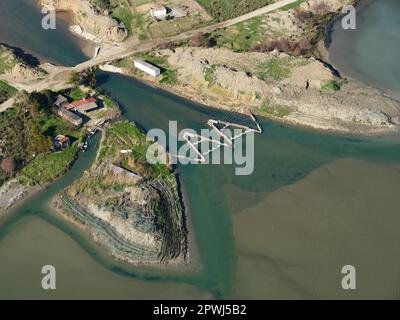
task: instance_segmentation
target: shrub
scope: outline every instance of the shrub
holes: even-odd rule
[[[339,91],[341,88],[341,84],[340,84],[336,81],[335,80],[331,80],[322,85],[321,88],[322,90]]]

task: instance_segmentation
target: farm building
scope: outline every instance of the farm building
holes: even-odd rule
[[[89,99],[85,99],[78,101],[72,102],[72,103],[65,106],[65,109],[70,110],[77,111],[81,113],[87,113],[97,109],[98,107],[97,100],[94,98],[87,98]]]
[[[132,182],[136,183],[140,182],[143,178],[143,177],[135,173],[129,171],[123,168],[110,163],[109,165],[109,169],[114,175],[122,177],[132,181]]]
[[[161,70],[160,68],[149,63],[145,61],[141,60],[135,60],[134,63],[135,67],[144,72],[154,77],[156,77],[160,75],[161,74]]]
[[[64,96],[60,94],[57,97],[56,101],[53,103],[53,107],[57,107],[58,108],[63,107],[68,104],[68,99]]]
[[[78,126],[82,124],[83,123],[83,119],[78,115],[69,110],[68,110],[63,107],[59,107],[55,109],[55,111],[59,116],[76,126]]]
[[[164,7],[159,6],[161,7],[151,8],[151,9],[150,13],[153,18],[160,18],[164,17],[168,14],[167,9],[168,8]]]

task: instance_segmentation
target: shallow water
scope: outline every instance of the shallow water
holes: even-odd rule
[[[357,30],[343,30],[339,20],[334,26],[332,32],[332,42],[329,49],[332,61],[335,66],[345,74],[358,79],[385,90],[392,95],[400,99],[400,65],[398,62],[398,53],[400,50],[400,2],[397,0],[363,0],[359,6],[357,12]]]
[[[246,298],[398,298],[400,257],[398,253],[400,217],[397,204],[400,188],[400,150],[398,137],[379,137],[370,139],[319,133],[290,127],[261,119],[265,133],[255,138],[255,172],[250,176],[235,176],[234,165],[179,166],[178,170],[182,183],[189,222],[193,227],[191,234],[196,242],[201,270],[192,272],[158,271],[153,269],[132,267],[116,262],[82,233],[64,222],[47,208],[46,202],[57,192],[80,176],[93,160],[96,148],[95,142],[90,151],[82,156],[70,172],[50,188],[19,208],[14,215],[4,221],[0,233],[0,282],[0,297],[47,297],[49,293],[40,290],[40,267],[45,264],[56,264],[61,271],[55,296],[87,298],[108,297],[144,298],[153,293],[159,298],[189,297]],[[98,73],[98,84],[112,94],[123,106],[126,118],[133,120],[145,130],[156,128],[168,129],[168,120],[177,120],[180,128],[205,129],[207,119],[227,119],[232,121],[241,117],[201,106],[123,76]],[[350,292],[341,289],[341,267],[349,263],[357,268],[357,290]]]
[[[13,47],[21,48],[25,54],[30,55],[31,62],[38,63],[38,59],[42,62],[50,62],[67,66],[73,66],[87,60],[87,58],[80,48],[80,40],[71,33],[69,31],[66,23],[63,19],[57,18],[57,25],[55,30],[44,30],[42,27],[42,19],[44,16],[33,0],[0,0],[0,42]]]
[[[341,297],[346,293],[339,290],[340,281],[332,288],[332,279],[340,279],[340,271],[345,259],[334,250],[344,231],[337,225],[323,225],[329,232],[330,237],[324,242],[319,238],[321,233],[320,226],[325,217],[320,215],[322,204],[314,208],[309,203],[323,196],[326,215],[331,215],[330,219],[335,220],[336,210],[350,221],[364,215],[366,220],[373,219],[370,215],[376,213],[363,210],[376,204],[384,204],[385,214],[390,215],[389,227],[399,221],[395,214],[396,204],[386,200],[397,197],[396,188],[400,181],[394,173],[400,161],[398,142],[379,138],[370,141],[353,137],[343,137],[327,134],[318,134],[306,130],[292,128],[268,121],[260,121],[266,133],[255,138],[255,172],[250,176],[239,177],[234,174],[234,166],[180,166],[179,171],[187,197],[189,216],[193,223],[200,256],[204,266],[204,279],[216,297],[267,298],[288,297]],[[232,115],[218,110],[209,109],[181,99],[123,76],[100,73],[99,84],[119,100],[124,107],[125,117],[135,121],[147,130],[156,127],[166,129],[169,120],[177,120],[181,128],[188,127],[198,129],[206,126],[206,119],[232,119]],[[271,205],[266,202],[271,195],[287,195],[287,187],[305,184],[315,174],[326,171],[326,166],[335,168],[343,181],[339,183],[329,177],[311,184],[310,190],[303,190],[302,197],[297,197],[295,203],[288,207],[284,203]],[[281,254],[291,255],[293,265],[308,260],[309,273],[300,273],[291,281],[291,275],[286,275],[286,264],[280,265],[279,257],[269,256],[270,252],[275,252],[285,248]],[[348,250],[346,257],[356,255],[362,269],[366,265],[375,265],[371,257],[379,253],[381,247],[370,245],[368,256],[363,249],[366,243],[360,241]],[[327,271],[315,282],[307,283],[308,277],[319,267]],[[400,238],[394,231],[385,240],[397,239],[391,243],[384,240],[390,251],[395,249]],[[350,243],[359,232],[366,232],[362,224],[352,232],[345,233]],[[309,248],[310,242],[317,241],[327,253],[322,257],[317,246]],[[306,228],[300,224],[303,220],[312,227],[302,233],[292,232],[299,228]],[[350,191],[358,192],[359,207],[354,206]],[[359,292],[357,296],[378,294],[370,288]],[[277,266],[272,270],[261,262],[264,258]],[[373,196],[368,181],[381,192]],[[285,222],[272,220],[276,216],[286,216]],[[298,245],[294,252],[287,250],[294,243]],[[380,172],[385,174],[385,179],[376,180]],[[324,191],[323,187],[331,191],[318,195],[315,191]],[[363,173],[365,177],[360,184],[355,184]],[[363,159],[345,161],[341,166],[343,158]],[[314,292],[314,286],[326,289]],[[361,173],[352,170],[358,167]],[[394,255],[394,264],[399,263]],[[297,219],[291,219],[292,213]],[[299,292],[298,287],[305,287]]]
[[[173,282],[196,295],[200,294],[219,298],[238,297],[242,298],[313,297],[347,297],[350,293],[340,290],[340,269],[343,264],[356,264],[362,274],[370,270],[378,270],[374,282],[383,275],[381,288],[364,284],[351,296],[394,297],[393,282],[389,284],[387,280],[396,276],[400,259],[395,254],[400,238],[397,228],[400,217],[396,212],[399,186],[400,149],[397,140],[385,139],[368,140],[324,134],[288,127],[268,121],[260,121],[266,133],[255,138],[255,173],[250,176],[235,176],[234,165],[182,166],[178,168],[186,197],[185,201],[202,268],[200,272],[170,272],[131,267],[116,262],[79,231],[64,222],[48,209],[46,203],[53,195],[79,176],[90,165],[95,153],[95,146],[80,158],[72,170],[49,189],[37,195],[31,202],[24,205],[4,223],[0,235],[5,245],[0,246],[0,256],[10,255],[10,242],[20,245],[13,258],[2,260],[0,275],[15,270],[7,280],[8,286],[0,287],[0,295],[7,296],[9,287],[18,273],[27,268],[30,253],[33,249],[22,245],[24,241],[30,241],[30,246],[37,247],[35,258],[37,277],[41,277],[37,266],[59,262],[56,258],[62,251],[63,257],[81,268],[89,268],[82,261],[82,254],[103,268],[92,268],[91,275],[96,283],[82,291],[81,297],[98,297],[103,287],[104,268],[114,272],[115,282],[125,278],[148,282],[149,286],[164,288]],[[99,73],[99,84],[120,101],[124,108],[126,117],[148,130],[155,127],[166,128],[169,120],[178,120],[181,127],[202,128],[207,119],[233,117],[227,113],[200,106],[123,76]],[[44,251],[42,242],[33,240],[35,236],[19,225],[23,221],[29,226],[36,219],[28,219],[33,215],[50,223],[47,228],[40,222],[42,240],[52,242],[52,248]],[[73,296],[74,284],[65,273],[59,280],[60,296]],[[33,278],[21,291],[21,298],[25,292],[42,297],[43,293]],[[76,242],[61,240],[64,236],[54,237],[54,233],[69,234],[85,251],[75,250]],[[69,276],[86,283],[84,273],[70,272]],[[173,297],[168,291],[160,290],[160,297],[167,298]],[[317,270],[321,270],[317,281],[311,281]],[[139,297],[142,290],[139,286],[137,291],[130,296]],[[383,272],[383,256],[389,267]],[[126,289],[130,286],[130,282],[126,280]]]

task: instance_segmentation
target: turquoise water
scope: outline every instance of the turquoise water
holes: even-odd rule
[[[367,138],[334,135],[295,128],[265,120],[260,120],[265,133],[255,137],[255,172],[250,176],[236,176],[234,165],[198,165],[178,166],[189,221],[192,253],[195,270],[171,271],[148,268],[137,268],[115,261],[84,234],[55,215],[47,206],[48,199],[81,175],[94,159],[97,141],[93,141],[90,151],[82,156],[67,175],[20,207],[9,217],[3,218],[0,234],[0,280],[0,297],[81,298],[256,298],[398,298],[400,262],[398,251],[400,216],[398,212],[397,200],[400,195],[400,152],[398,136]],[[169,120],[178,121],[179,128],[205,129],[207,119],[243,120],[241,116],[205,107],[180,98],[127,77],[100,72],[97,83],[121,103],[126,118],[133,120],[145,130],[156,128],[167,129]],[[55,293],[45,293],[40,287],[40,266],[53,263],[61,269]],[[342,265],[353,264],[357,268],[358,290],[354,292],[343,291],[340,286]]]
[[[10,255],[9,249],[24,241],[23,230],[19,225],[28,217],[38,217],[50,224],[41,228],[44,240],[54,236],[54,227],[67,234],[78,243],[85,253],[72,249],[74,242],[62,241],[52,248],[38,252],[35,256],[38,265],[50,263],[61,250],[63,258],[80,266],[81,256],[89,254],[95,265],[100,264],[102,268],[92,266],[92,262],[87,261],[83,266],[94,269],[90,276],[97,280],[89,288],[85,274],[64,272],[58,281],[64,285],[56,291],[56,297],[73,297],[74,287],[78,285],[80,297],[119,297],[119,290],[111,290],[107,295],[98,289],[105,287],[103,268],[113,272],[113,284],[126,279],[120,290],[130,290],[128,298],[140,298],[142,289],[157,286],[163,293],[160,298],[173,298],[172,294],[162,290],[173,284],[178,287],[190,285],[191,298],[211,294],[214,298],[346,297],[343,292],[333,292],[330,286],[344,257],[328,248],[336,247],[341,240],[334,237],[344,231],[334,225],[326,232],[332,235],[329,241],[322,239],[319,243],[322,247],[314,252],[307,262],[311,269],[321,265],[325,271],[317,283],[323,292],[311,293],[316,283],[302,284],[307,278],[307,274],[293,275],[292,283],[288,287],[284,267],[278,274],[268,264],[280,265],[279,258],[270,255],[274,250],[289,254],[295,265],[304,259],[304,252],[313,252],[308,243],[301,244],[307,238],[318,240],[320,229],[315,228],[303,234],[288,230],[318,225],[327,217],[319,216],[321,208],[317,209],[310,207],[306,200],[314,196],[317,202],[325,198],[324,209],[351,222],[359,216],[368,221],[373,218],[364,208],[354,209],[353,198],[341,198],[338,203],[336,195],[340,195],[344,184],[353,193],[357,189],[361,193],[357,201],[372,207],[376,201],[387,204],[382,214],[391,216],[386,226],[393,226],[399,222],[395,202],[387,201],[386,194],[391,198],[399,189],[399,176],[386,173],[400,166],[400,149],[396,137],[390,138],[384,137],[371,140],[317,133],[289,127],[265,120],[260,121],[266,133],[255,137],[255,171],[253,175],[240,177],[234,174],[235,167],[231,165],[179,166],[178,171],[181,179],[191,231],[192,244],[198,257],[199,271],[159,271],[147,268],[135,268],[115,261],[85,235],[63,221],[48,209],[46,203],[56,193],[82,174],[93,160],[97,144],[92,144],[91,151],[83,155],[67,175],[18,209],[16,213],[4,222],[0,237],[2,243],[9,243],[0,248],[3,256]],[[187,127],[199,129],[204,127],[207,119],[232,119],[241,117],[201,106],[146,85],[133,79],[118,75],[98,73],[99,85],[108,91],[122,104],[125,116],[147,130],[157,127],[166,129],[170,120],[177,120],[181,128]],[[356,247],[349,246],[346,255],[358,260],[361,267],[377,265],[372,257],[380,252],[382,241],[389,252],[398,247],[399,235],[391,230],[375,245],[369,244],[368,254],[362,251],[365,242],[357,243],[357,236],[366,232],[365,226],[353,222],[352,231],[345,232],[349,243],[356,242]],[[367,170],[372,178],[382,170],[386,181],[371,181],[380,191],[372,195],[370,190],[365,189],[368,184],[357,186],[351,185],[361,178],[353,174],[353,162],[337,168],[335,164],[342,159],[359,159],[356,167]],[[316,172],[324,171],[326,165],[337,175],[347,172],[340,180],[343,185],[337,185],[336,179],[323,180],[322,189],[331,188],[330,195],[318,194],[319,190],[308,190],[300,185]],[[286,207],[287,200],[276,207],[268,202],[270,198],[285,196],[287,187],[294,188],[289,194],[302,190],[302,197],[296,200],[295,206]],[[280,215],[305,216],[294,225],[289,216],[283,225],[272,216],[282,208],[286,208]],[[15,272],[33,273],[29,265],[30,259],[21,248],[21,259],[27,259],[26,263],[15,265]],[[24,290],[32,296],[43,296],[42,291],[33,280],[25,284]],[[370,288],[365,291],[361,290],[356,297],[376,297],[377,292]],[[0,267],[0,275],[13,267],[14,260],[6,260]],[[0,296],[6,297],[14,277],[10,277],[0,292]],[[284,251],[277,248],[297,242],[299,248],[292,254],[287,247]],[[272,286],[264,279],[266,274],[278,283]],[[265,240],[285,234],[285,238],[272,242]],[[136,292],[132,287],[134,281],[140,281],[141,285]],[[331,270],[325,265],[325,261],[338,266]],[[389,261],[396,266],[399,261],[394,255]],[[318,250],[323,250],[328,256],[321,259]],[[263,256],[268,257],[267,264],[258,260]],[[7,241],[13,236],[18,238],[11,244]],[[378,167],[369,169],[371,163]],[[267,230],[275,225],[280,228]],[[308,223],[302,227],[302,219]],[[249,289],[245,285],[254,282]],[[35,222],[25,222],[35,226]],[[37,229],[32,227],[32,235]],[[373,232],[372,237],[380,234]],[[298,286],[306,287],[299,290]]]
[[[234,166],[180,166],[179,171],[188,200],[189,216],[193,223],[201,259],[205,268],[204,279],[216,297],[229,297],[235,285],[234,280],[238,255],[235,237],[232,226],[232,217],[245,209],[256,205],[264,200],[266,196],[284,187],[302,180],[315,170],[338,159],[351,157],[391,165],[399,163],[400,153],[397,142],[378,138],[374,141],[326,134],[317,134],[313,132],[289,127],[268,121],[261,120],[265,133],[261,136],[256,136],[255,145],[255,172],[250,176],[239,177],[234,174]],[[124,116],[135,121],[146,130],[157,128],[167,130],[169,120],[177,120],[180,128],[193,128],[197,130],[206,126],[207,119],[231,119],[235,117],[225,112],[207,108],[182,99],[123,76],[99,73],[99,85],[105,89],[120,102],[124,109]],[[240,192],[232,191],[232,186]],[[230,185],[230,190],[224,189]]]

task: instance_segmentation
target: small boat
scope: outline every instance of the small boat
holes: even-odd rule
[[[86,141],[84,142],[79,144],[79,147],[82,152],[86,152],[88,147],[88,142]]]

